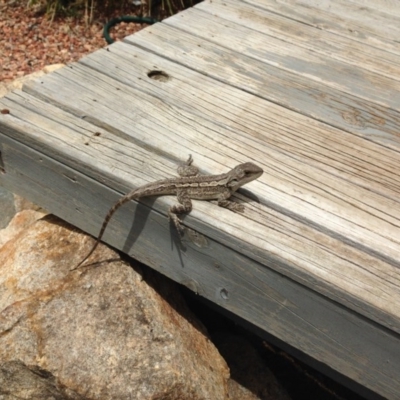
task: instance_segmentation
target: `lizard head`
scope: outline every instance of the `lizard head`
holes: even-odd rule
[[[263,170],[258,166],[251,162],[247,162],[237,166],[231,170],[229,174],[230,176],[227,185],[229,187],[234,191],[235,191],[245,184],[258,178],[263,174]]]

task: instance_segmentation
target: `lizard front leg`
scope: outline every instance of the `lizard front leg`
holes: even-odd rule
[[[217,201],[217,205],[228,209],[234,212],[241,213],[243,213],[245,209],[244,205],[228,200],[232,194],[232,193],[227,187],[220,195]]]
[[[182,236],[184,232],[184,228],[182,225],[182,221],[179,219],[178,214],[190,213],[192,209],[192,203],[189,195],[186,190],[182,189],[183,190],[178,190],[177,194],[177,198],[180,204],[176,204],[170,207],[168,215],[170,219],[174,224],[180,236]]]

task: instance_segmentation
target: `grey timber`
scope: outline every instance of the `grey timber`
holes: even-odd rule
[[[300,355],[369,398],[399,400],[400,384],[400,12],[392,0],[207,0],[197,6],[158,23],[44,77],[0,99],[0,122],[0,185],[23,196],[96,237],[108,210],[122,195],[153,181],[174,177],[178,164],[190,154],[203,174],[221,174],[246,161],[255,162],[265,173],[232,197],[247,206],[245,214],[236,214],[207,202],[193,201],[193,211],[182,220],[188,232],[181,240],[168,223],[168,208],[176,201],[170,196],[132,201],[120,208],[110,222],[102,240],[188,287],[219,306],[283,342]]]

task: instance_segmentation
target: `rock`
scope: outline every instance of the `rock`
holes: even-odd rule
[[[76,270],[72,270],[88,252],[93,240],[52,215],[48,215],[29,226],[26,230],[7,242],[0,250],[0,363],[9,368],[18,360],[30,370],[40,369],[42,378],[50,385],[64,388],[74,395],[92,399],[194,399],[226,399],[229,374],[227,365],[207,336],[204,328],[187,309],[174,283],[151,271],[144,273],[138,265],[132,266],[118,259],[116,252],[101,244],[88,264]]]
[[[67,389],[59,386],[53,376],[37,367],[30,368],[19,361],[13,361],[0,364],[0,400],[56,400],[83,400],[86,398],[73,393]]]
[[[229,400],[290,400],[289,396],[266,365],[264,361],[253,346],[243,337],[231,334],[219,333],[213,336],[213,340],[221,354],[225,359],[231,371],[231,377],[228,384],[229,390]]]
[[[1,209],[0,218],[0,229],[6,228],[15,214],[23,210],[30,210],[41,211],[42,214],[46,212],[38,206],[21,197],[17,195],[13,194],[4,188],[0,187],[0,211]],[[1,239],[0,241],[0,247],[1,245]]]
[[[22,232],[30,225],[37,220],[43,217],[47,213],[43,211],[28,210],[24,210],[17,213],[11,221],[7,228],[0,230],[0,248],[7,242]]]
[[[15,194],[14,195],[14,204],[16,212],[19,212],[23,210],[31,210],[40,211],[46,213],[47,213],[44,209],[37,205],[22,197]]]
[[[5,189],[0,187],[0,210],[2,211],[0,214],[0,247],[9,240],[27,227],[36,220],[42,218],[47,212],[36,205],[28,201],[17,195],[13,194]],[[12,225],[10,222],[12,219]]]

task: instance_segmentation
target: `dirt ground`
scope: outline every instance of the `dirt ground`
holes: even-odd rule
[[[67,64],[78,60],[82,57],[106,45],[103,35],[103,27],[105,23],[115,16],[128,15],[134,15],[140,13],[140,8],[132,5],[111,11],[96,10],[92,24],[88,24],[83,9],[74,17],[68,16],[58,17],[51,21],[51,15],[46,14],[46,10],[42,7],[38,6],[27,7],[28,0],[0,0],[0,82],[7,83],[19,77],[41,70],[44,66],[61,63]],[[146,25],[120,23],[112,31],[112,37],[118,40],[143,28]]]

